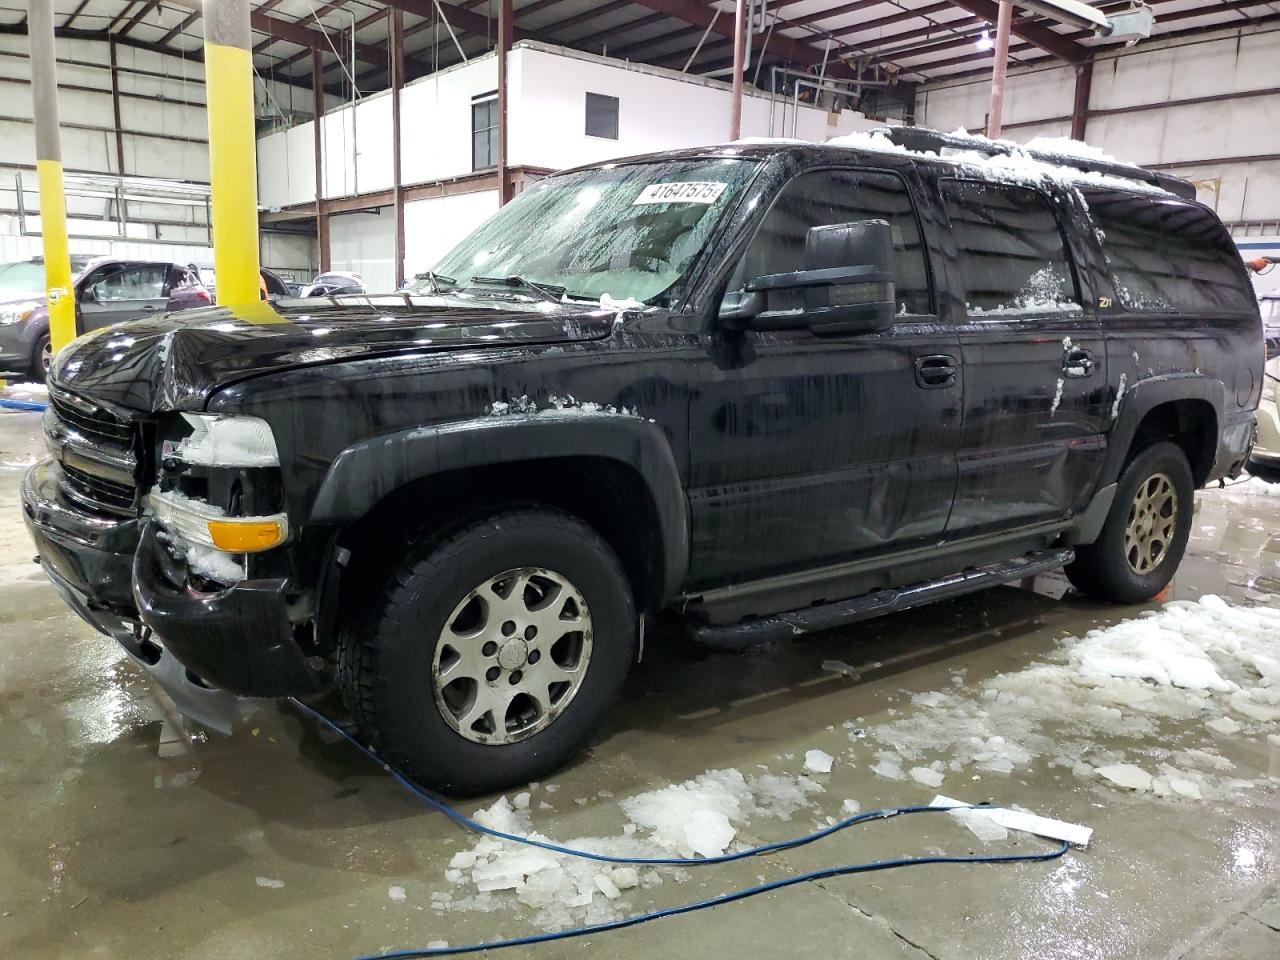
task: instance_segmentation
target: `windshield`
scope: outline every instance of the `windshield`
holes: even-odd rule
[[[509,290],[538,295],[513,280],[534,284],[571,298],[656,302],[682,278],[710,238],[714,228],[758,167],[757,162],[735,159],[660,162],[601,168],[552,177],[524,191],[449,253],[410,288],[414,292],[504,284]]]
[[[0,264],[0,291],[42,292],[46,283],[43,260],[23,260]],[[84,270],[91,258],[83,256],[71,255],[70,261],[73,277],[77,276]]]
[[[44,262],[36,262],[27,260],[0,264],[0,290],[32,292],[41,291],[45,288]]]

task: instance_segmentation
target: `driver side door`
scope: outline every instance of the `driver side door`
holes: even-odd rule
[[[897,315],[891,329],[876,333],[817,335],[808,329],[717,331],[718,353],[709,357],[692,389],[690,419],[691,576],[699,589],[713,589],[873,556],[939,537],[946,524],[956,486],[956,451],[962,395],[958,337],[938,320],[930,257],[909,183],[915,172],[841,168],[801,172],[779,192],[728,284],[727,302],[753,278],[803,269],[806,238],[812,227],[875,219],[888,220],[893,232]]]
[[[155,313],[164,312],[168,305],[168,265],[164,263],[131,264],[87,286],[81,305],[84,331],[96,329]]]

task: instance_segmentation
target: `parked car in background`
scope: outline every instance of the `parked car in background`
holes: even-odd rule
[[[265,299],[285,298],[298,295],[292,285],[288,283],[275,272],[266,268],[260,268],[260,290],[265,291]],[[192,269],[196,270],[202,282],[216,304],[216,275],[212,267],[197,267],[192,264]]]
[[[363,294],[366,292],[361,275],[355,273],[330,271],[317,275],[311,284],[304,286],[299,296],[306,297],[322,297]]]
[[[212,300],[194,267],[170,262],[72,256],[72,267],[76,304],[77,334],[149,314],[187,310],[210,305]],[[47,303],[45,297],[44,260],[40,258],[0,265],[0,369],[23,373],[42,382],[52,360]]]
[[[1259,303],[1263,322],[1266,356],[1263,378],[1262,396],[1257,413],[1258,427],[1257,441],[1251,453],[1248,468],[1250,472],[1259,478],[1273,482],[1280,482],[1280,296],[1264,296]]]

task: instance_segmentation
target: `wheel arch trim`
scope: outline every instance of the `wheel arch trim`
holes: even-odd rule
[[[1208,403],[1213,410],[1216,420],[1213,440],[1214,462],[1209,465],[1209,478],[1215,475],[1221,454],[1221,439],[1222,431],[1227,422],[1226,389],[1222,381],[1209,377],[1192,374],[1173,374],[1142,380],[1125,392],[1118,402],[1118,414],[1108,439],[1108,450],[1099,483],[1100,487],[1115,483],[1126,461],[1139,426],[1150,411],[1163,404],[1180,401],[1202,401]]]
[[[689,558],[689,513],[683,485],[670,445],[660,427],[642,418],[624,415],[545,412],[536,414],[493,417],[404,430],[359,441],[342,450],[330,466],[313,501],[309,523],[340,526],[357,521],[385,497],[410,482],[454,470],[575,457],[596,457],[620,462],[634,470],[648,489],[658,518],[663,549],[662,599],[665,604],[678,595],[686,580]]]

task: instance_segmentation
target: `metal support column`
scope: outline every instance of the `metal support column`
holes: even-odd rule
[[[498,58],[498,153],[497,168],[500,206],[511,200],[512,190],[508,169],[509,136],[508,115],[508,58],[513,42],[513,17],[512,0],[499,0],[497,48]]]
[[[398,8],[390,8],[388,12],[389,18],[391,106],[392,116],[392,153],[394,236],[393,266],[396,288],[400,288],[405,280],[405,263],[404,193],[402,184],[401,131],[401,91],[404,81],[404,29],[403,12]]]
[[[256,154],[249,0],[204,0],[205,41],[204,45],[215,268],[218,303],[233,306],[259,302],[260,296],[257,207]]]
[[[994,58],[990,104],[987,127],[987,138],[998,139],[1001,134],[1004,90],[1009,48],[1012,13],[1012,0],[999,0],[996,43],[994,50]]]
[[[1071,118],[1071,138],[1080,141],[1084,141],[1086,137],[1089,104],[1091,95],[1091,86],[1094,61],[1090,60],[1075,67],[1076,74],[1073,107]]]
[[[331,266],[330,255],[329,219],[322,207],[324,192],[324,151],[322,121],[325,113],[325,99],[322,54],[319,49],[312,49],[313,125],[316,217],[319,272],[327,272]]]
[[[741,127],[743,84],[743,75],[745,68],[745,54],[746,0],[736,0],[734,28],[734,50],[730,122],[730,141],[735,141],[741,138]]]
[[[30,56],[37,172],[39,185],[41,228],[45,261],[45,281],[50,323],[50,342],[55,352],[76,338],[75,304],[69,257],[64,186],[59,133],[53,0],[30,0],[27,29],[31,48]]]

